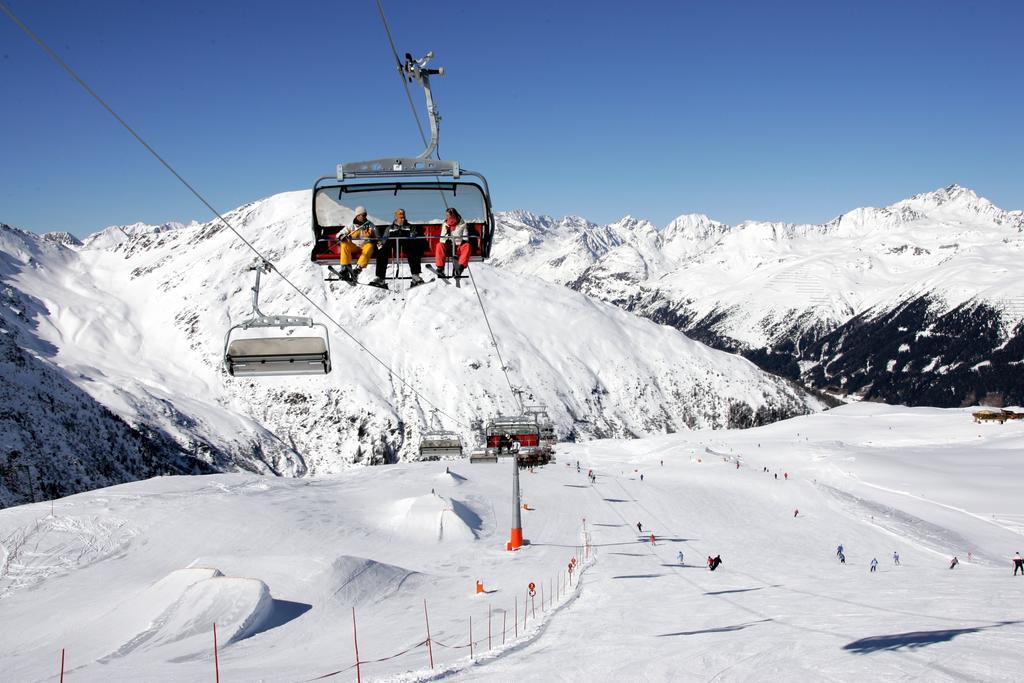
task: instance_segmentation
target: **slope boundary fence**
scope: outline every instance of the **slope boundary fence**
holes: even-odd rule
[[[420,665],[399,674],[403,681],[428,681],[446,676],[470,665],[490,661],[526,646],[542,635],[549,620],[560,610],[575,599],[581,590],[580,582],[583,574],[597,559],[589,532],[583,530],[579,543],[567,557],[565,567],[546,576],[523,582],[522,587],[512,595],[512,605],[474,605],[467,609],[464,639],[434,637],[430,630],[430,610],[427,600],[423,599],[423,639],[399,651],[382,656],[367,656],[359,651],[356,609],[352,610],[353,643],[356,661],[340,669],[297,681],[303,683],[340,678],[344,675],[353,676],[358,683],[373,665],[405,657],[420,657]],[[456,655],[456,659],[441,663],[446,656]],[[477,596],[487,595],[478,584]]]

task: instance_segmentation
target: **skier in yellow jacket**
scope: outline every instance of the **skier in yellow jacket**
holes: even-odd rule
[[[367,217],[367,212],[365,208],[357,205],[352,224],[346,229],[346,233],[341,237],[340,256],[340,262],[342,269],[341,278],[352,283],[356,283],[361,272],[368,264],[374,249],[375,226]],[[351,264],[353,257],[358,254],[357,268],[352,269]]]

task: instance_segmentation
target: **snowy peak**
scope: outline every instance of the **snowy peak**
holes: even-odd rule
[[[717,239],[728,229],[727,225],[711,219],[706,214],[683,214],[672,220],[665,228],[663,232],[663,237],[666,243],[679,239],[686,239],[700,242]]]
[[[967,206],[980,202],[990,206],[988,200],[981,198],[972,190],[954,183],[944,188],[916,195],[897,204],[908,203],[915,203],[925,206],[939,206],[951,202],[957,202]]]
[[[55,231],[53,232],[44,233],[40,238],[46,241],[73,247],[81,246],[82,242],[72,234],[66,231]]]

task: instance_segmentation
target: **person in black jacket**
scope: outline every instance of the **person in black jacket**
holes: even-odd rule
[[[376,278],[369,284],[374,286],[386,288],[386,271],[392,254],[397,254],[399,247],[403,251],[407,259],[411,275],[411,288],[424,283],[421,274],[421,261],[425,246],[422,231],[407,223],[404,209],[399,208],[394,213],[394,220],[390,225],[382,228],[378,227],[376,233],[377,251],[375,271]]]

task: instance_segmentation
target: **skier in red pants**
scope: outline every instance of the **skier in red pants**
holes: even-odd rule
[[[442,235],[435,248],[435,263],[438,277],[445,278],[444,267],[448,252],[448,244],[452,245],[453,253],[458,263],[454,270],[452,276],[458,278],[468,265],[472,249],[468,239],[469,235],[468,226],[459,213],[454,207],[448,207],[446,211],[446,216],[441,228]]]

